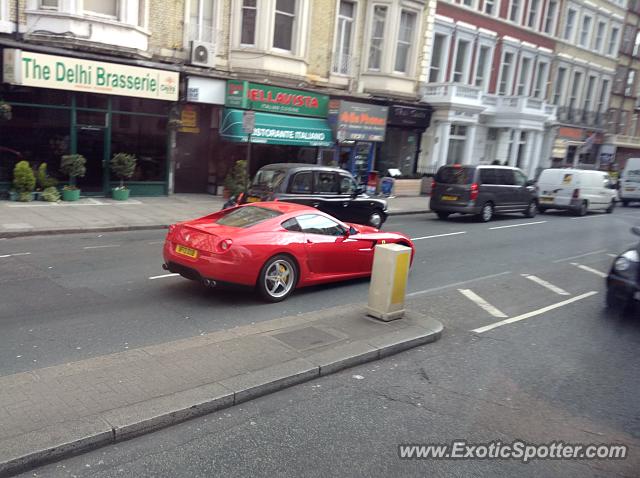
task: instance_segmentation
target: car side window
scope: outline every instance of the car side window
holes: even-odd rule
[[[315,234],[333,236],[340,236],[344,235],[345,231],[344,227],[327,217],[313,214],[303,215],[297,217],[297,221],[301,228],[302,232],[309,234]]]
[[[315,176],[316,179],[314,192],[318,194],[337,194],[338,190],[336,180],[336,174],[332,172],[316,171]]]
[[[515,181],[513,171],[509,169],[496,169],[497,177],[497,184],[504,185],[514,185]]]
[[[356,186],[354,181],[351,177],[343,175],[339,175],[340,180],[339,189],[340,194],[353,194],[356,190]]]
[[[313,176],[312,172],[299,172],[295,174],[292,180],[290,189],[291,193],[298,194],[310,194],[312,191],[312,186]]]
[[[518,186],[525,186],[527,181],[526,177],[522,172],[518,171],[513,171],[515,179],[515,184]]]
[[[301,226],[295,218],[291,218],[281,224],[284,229],[291,232],[302,232]]]
[[[486,169],[482,168],[484,169],[480,169],[480,181],[482,184],[486,184],[490,185],[497,184],[497,179],[496,170],[494,169]]]

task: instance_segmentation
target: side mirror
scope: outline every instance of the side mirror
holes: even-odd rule
[[[364,193],[365,192],[365,188],[361,186],[360,186],[356,188],[352,195],[352,197],[356,197],[359,195]]]
[[[526,181],[525,185],[528,186],[534,186],[536,183],[536,181],[532,179],[530,179]]]
[[[633,228],[632,226],[631,232],[636,235],[640,236],[640,226],[634,226]]]
[[[348,231],[349,236],[350,235],[354,235],[359,233],[359,231],[355,228],[352,226],[351,225]]]

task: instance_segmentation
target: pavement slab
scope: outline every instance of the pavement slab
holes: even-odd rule
[[[309,380],[437,340],[443,329],[441,322],[408,310],[404,319],[383,323],[367,317],[364,303],[327,309],[175,341],[6,376],[0,377],[0,476],[4,476],[90,449],[123,440],[249,400]]]

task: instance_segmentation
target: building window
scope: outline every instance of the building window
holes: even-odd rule
[[[567,12],[566,22],[564,32],[563,38],[571,43],[573,40],[575,27],[575,23],[577,15],[577,11],[573,9],[568,9]]]
[[[373,21],[371,33],[370,49],[369,54],[368,68],[371,70],[380,70],[382,61],[382,49],[384,40],[385,26],[387,14],[387,6],[374,5]]]
[[[341,1],[339,9],[337,29],[335,43],[333,73],[346,74],[351,74],[351,55],[353,36],[355,9],[355,4],[351,1]]]
[[[599,53],[601,52],[604,44],[604,39],[606,26],[606,22],[602,21],[599,21],[596,28],[596,32],[594,44],[594,50]]]
[[[636,57],[639,55],[640,51],[640,31],[636,34],[635,41],[633,51],[633,56]]]
[[[579,95],[581,87],[581,82],[582,72],[574,72],[573,80],[571,84],[571,91],[569,99],[568,106],[569,111],[574,110],[577,105]]]
[[[625,96],[632,97],[636,96],[634,86],[635,88],[635,81],[636,71],[634,70],[629,70],[627,77],[627,79],[625,89]]]
[[[550,0],[548,4],[547,9],[544,25],[544,32],[550,35],[554,34],[558,2],[557,0]]]
[[[473,5],[473,0],[462,0],[462,4],[468,7],[472,7]]]
[[[617,47],[619,32],[619,27],[612,27],[611,29],[608,46],[607,49],[607,54],[611,56],[615,56],[616,55]]]
[[[556,79],[554,93],[552,101],[553,105],[560,105],[560,100],[563,94],[565,81],[567,72],[566,68],[561,67],[557,69]]]
[[[632,25],[626,25],[623,31],[622,45],[621,49],[623,53],[627,55],[631,55],[634,49],[634,44],[636,37],[636,28]]]
[[[491,58],[491,47],[484,45],[480,45],[477,56],[475,78],[474,85],[482,89],[482,91],[487,91],[488,82],[489,76],[489,69]]]
[[[538,62],[537,67],[535,78],[535,82],[532,97],[542,99],[545,97],[547,80],[548,72],[548,63],[544,62]]]
[[[497,10],[496,7],[496,0],[485,0],[483,4],[483,12],[489,15],[495,15]]]
[[[511,0],[510,8],[509,13],[509,20],[513,22],[519,23],[520,21],[521,16],[522,0]]]
[[[195,40],[212,43],[215,43],[214,25],[213,21],[214,17],[214,10],[215,4],[214,0],[191,0],[190,5],[190,10],[189,14],[190,18],[189,32],[191,40]]]
[[[59,1],[57,0],[40,0],[39,3],[39,8],[45,10],[58,10],[59,6]]]
[[[459,164],[463,162],[467,126],[452,124],[450,129],[449,146],[447,156],[447,164]]]
[[[257,6],[257,0],[243,0],[242,4],[241,39],[240,41],[242,45],[250,45],[252,46],[256,44],[256,28]]]
[[[609,79],[602,79],[599,97],[598,98],[598,102],[596,106],[596,113],[600,113],[606,109],[606,101],[608,97],[609,93],[608,91],[609,87]]]
[[[589,38],[591,30],[592,20],[591,16],[584,15],[582,20],[582,24],[580,33],[579,38],[579,45],[587,49],[589,45]]]
[[[538,18],[540,7],[540,0],[530,0],[528,17],[527,20],[527,27],[537,30],[538,24]]]
[[[281,50],[292,51],[293,47],[293,37],[295,24],[296,10],[296,0],[276,0],[275,16],[273,42],[273,47]]]
[[[470,41],[459,39],[457,43],[456,54],[452,76],[452,82],[457,83],[466,83],[468,80],[468,58],[470,50]]]
[[[429,76],[429,83],[436,83],[444,80],[445,68],[444,70],[445,55],[447,48],[448,37],[446,35],[435,33],[434,38]]]
[[[416,14],[402,9],[400,20],[400,26],[396,51],[395,67],[394,69],[396,72],[407,73],[409,68],[409,55],[414,35],[416,19]]]
[[[519,81],[518,80],[516,95],[519,96],[528,96],[529,89],[529,85],[530,73],[532,60],[526,57],[522,57],[520,66]]]
[[[113,17],[117,17],[118,13],[118,0],[84,0],[84,11],[88,13],[93,13]]]
[[[585,93],[584,108],[585,113],[591,112],[593,95],[594,93],[596,81],[597,80],[595,76],[589,76]]]
[[[499,95],[507,95],[510,93],[510,89],[512,78],[514,57],[514,53],[506,51],[503,54],[503,56],[500,73],[500,78],[498,92]]]

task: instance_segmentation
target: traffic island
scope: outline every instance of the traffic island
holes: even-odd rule
[[[218,410],[319,377],[384,357],[437,340],[441,335],[443,327],[440,321],[406,310],[403,319],[386,322],[367,317],[367,307],[362,303],[272,320],[195,337],[8,376],[0,377],[0,476],[6,476],[78,453],[124,440]]]

